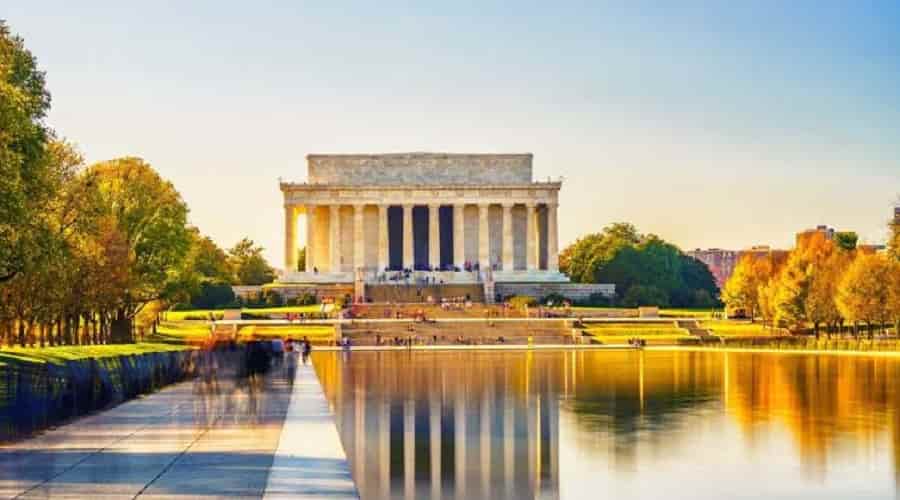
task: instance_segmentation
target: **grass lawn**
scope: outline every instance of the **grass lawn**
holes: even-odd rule
[[[210,326],[206,322],[193,324],[189,323],[179,323],[163,322],[157,328],[157,332],[156,336],[150,336],[150,340],[158,340],[164,342],[186,342],[194,340],[199,342],[209,337],[211,331]]]
[[[660,309],[660,317],[685,318],[711,318],[714,312],[722,312],[721,310],[709,309],[711,308],[701,309],[678,308],[676,309]]]
[[[163,313],[163,318],[167,321],[208,320],[211,313],[215,319],[222,319],[224,312],[223,310],[212,310],[196,309],[198,310],[167,311]],[[266,307],[267,308],[241,308],[242,313],[256,314],[260,315],[271,314],[304,313],[317,313],[321,311],[321,304],[301,306]],[[325,311],[330,312],[334,306],[330,304],[326,304]]]
[[[302,324],[286,324],[284,325],[252,325],[240,326],[238,330],[238,338],[242,340],[248,340],[252,338],[286,338],[301,339],[306,336],[311,340],[334,340],[334,327],[330,325]],[[164,342],[187,343],[199,343],[210,337],[210,326],[206,323],[195,324],[191,323],[178,323],[164,322],[157,329],[157,335],[150,339]]]
[[[593,324],[585,328],[585,333],[604,344],[625,344],[629,338],[640,338],[646,340],[648,344],[676,344],[679,340],[693,338],[687,330],[672,325],[660,324],[628,323],[615,323]]]
[[[297,340],[308,337],[310,341],[330,341],[334,339],[334,327],[330,325],[249,325],[240,328],[238,334],[239,338],[244,339],[257,338],[261,339],[272,338],[290,338]]]
[[[96,345],[84,346],[65,346],[38,348],[20,348],[16,347],[0,349],[0,361],[7,360],[14,360],[38,363],[49,363],[61,364],[65,361],[139,354],[154,352],[181,351],[188,348],[187,346],[149,343],[131,344]]]
[[[760,337],[776,335],[780,331],[771,329],[760,323],[751,323],[748,321],[724,320],[708,320],[700,322],[700,327],[710,330],[714,335],[726,337]]]

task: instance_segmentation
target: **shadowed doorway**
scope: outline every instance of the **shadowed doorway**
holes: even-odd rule
[[[388,266],[390,270],[401,270],[403,267],[403,209],[399,206],[390,206],[388,209],[388,236],[389,240],[388,257]]]

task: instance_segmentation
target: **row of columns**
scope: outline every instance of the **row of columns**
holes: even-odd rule
[[[538,270],[538,248],[539,234],[536,205],[528,203],[526,207],[526,270]],[[290,270],[297,269],[297,253],[296,234],[297,208],[293,205],[285,205],[285,269]],[[503,210],[502,225],[502,268],[507,271],[514,268],[514,238],[512,212],[513,204],[501,204]],[[558,245],[557,204],[547,204],[547,270],[558,271]],[[478,260],[482,269],[490,266],[490,247],[489,204],[478,204],[479,231],[478,240]],[[329,227],[330,263],[331,269],[339,269],[341,262],[341,232],[340,205],[329,205],[330,222]],[[379,270],[387,268],[389,260],[388,205],[378,205],[378,241],[377,264]],[[440,267],[440,239],[439,204],[429,204],[429,264],[436,269]],[[354,268],[365,267],[364,230],[364,209],[366,205],[354,204],[354,253],[353,258]],[[403,204],[403,268],[412,268],[414,259],[413,222],[413,204]],[[459,266],[465,253],[464,205],[456,203],[453,207],[453,252],[455,264]],[[310,270],[316,265],[312,220],[309,214],[314,205],[309,205],[307,209],[305,269]]]
[[[495,387],[487,385],[479,396],[461,391],[451,396],[433,386],[426,405],[417,405],[417,399],[410,397],[403,399],[399,415],[392,416],[392,400],[364,390],[355,390],[350,397],[337,396],[338,429],[348,444],[348,455],[353,457],[354,475],[361,493],[386,498],[466,498],[476,496],[487,498],[494,496],[540,498],[559,495],[559,399],[548,393],[529,393],[520,398],[498,393]],[[392,442],[402,441],[402,462],[391,462]],[[427,481],[416,469],[419,462],[427,462]],[[445,476],[445,459],[452,463],[453,476]],[[452,421],[453,432],[447,433],[442,423]],[[377,473],[367,474],[366,468],[376,463]],[[392,420],[401,418],[401,428],[392,428]],[[443,450],[453,447],[453,456],[445,456]],[[525,430],[525,436],[517,435],[517,428]],[[427,431],[419,426],[427,424]]]

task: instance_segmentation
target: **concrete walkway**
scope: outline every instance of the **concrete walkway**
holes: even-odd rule
[[[316,381],[312,367],[298,369],[299,387],[288,380],[286,370],[278,368],[254,383],[232,377],[220,377],[213,386],[197,382],[185,382],[95,415],[89,416],[22,442],[0,447],[0,497],[5,498],[198,498],[238,497],[261,498],[266,490],[294,387],[300,390],[301,397],[291,415],[301,413],[309,405],[309,415],[322,414],[322,401],[315,402],[310,381]],[[330,467],[307,470],[303,478],[320,485],[334,481],[334,471],[342,467],[349,471],[345,460],[342,465],[334,450],[325,450],[320,458],[310,454],[309,459],[323,458]],[[323,415],[316,426],[316,433],[322,433],[327,420]],[[346,489],[348,474],[339,484]]]
[[[334,418],[316,375],[311,365],[301,365],[297,371],[292,396],[265,492],[265,498],[307,498],[354,499],[359,497],[352,478],[348,462],[335,425]]]

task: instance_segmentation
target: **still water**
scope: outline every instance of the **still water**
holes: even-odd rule
[[[820,499],[895,498],[900,458],[900,358],[751,353],[635,351],[485,352],[391,352],[316,353],[314,363],[334,412],[355,481],[363,498],[587,498],[646,499],[801,498]]]

